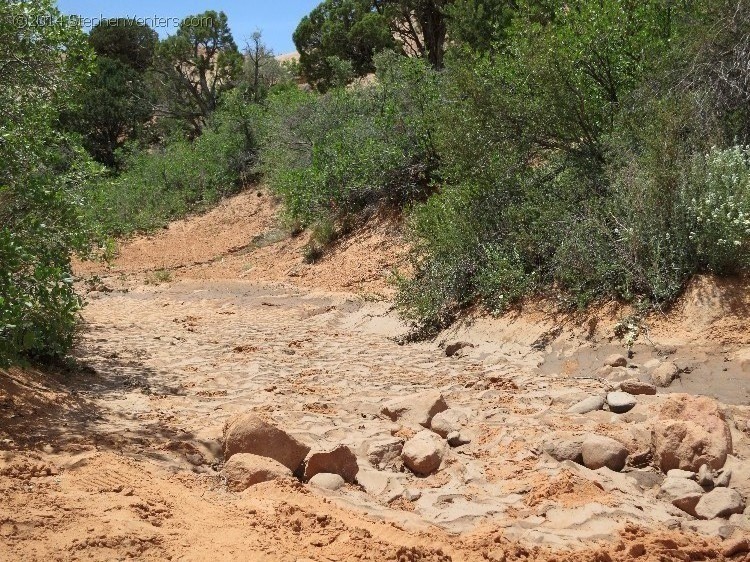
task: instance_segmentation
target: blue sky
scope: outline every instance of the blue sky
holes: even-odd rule
[[[85,18],[134,17],[151,19],[158,18],[168,25],[156,29],[162,37],[174,33],[175,29],[169,22],[209,10],[223,11],[227,14],[231,31],[239,47],[243,48],[246,41],[256,29],[262,31],[265,43],[279,55],[295,50],[291,37],[294,30],[302,17],[311,11],[322,0],[166,0],[162,1],[146,0],[58,0],[58,7],[63,13],[80,15]]]

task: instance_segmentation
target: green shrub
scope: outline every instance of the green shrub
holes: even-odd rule
[[[263,139],[262,162],[267,181],[274,192],[282,197],[290,220],[308,226],[320,220],[332,220],[340,224],[347,215],[358,213],[367,207],[385,203],[401,205],[421,197],[428,192],[437,164],[435,151],[431,141],[429,113],[436,93],[436,77],[421,61],[405,59],[386,54],[377,58],[379,80],[374,84],[335,89],[324,95],[288,90],[270,98]]]
[[[106,235],[125,235],[138,231],[153,230],[192,211],[203,209],[223,197],[236,191],[255,177],[256,142],[254,126],[256,110],[233,97],[213,117],[201,136],[194,141],[179,138],[166,143],[165,147],[146,151],[137,150],[125,157],[126,165],[122,174],[93,184],[87,192],[91,218]]]
[[[0,4],[0,57],[5,63],[0,66],[0,76],[4,85],[0,92],[0,366],[29,359],[55,359],[64,356],[72,344],[81,303],[73,288],[70,260],[70,252],[86,248],[88,233],[82,220],[83,208],[79,186],[97,172],[75,140],[56,131],[61,113],[73,107],[73,94],[88,72],[90,57],[84,36],[80,30],[68,25],[49,0],[34,2],[7,2]],[[24,20],[58,23],[35,27],[17,25]]]
[[[81,220],[83,201],[77,194],[77,184],[84,181],[96,170],[94,166],[76,164],[74,160],[66,168],[14,178],[22,184],[14,182],[0,188],[0,220],[3,225],[0,232],[0,365],[23,358],[49,360],[63,357],[72,344],[82,302],[74,290],[70,259],[71,251],[85,251],[89,239],[87,229]],[[86,158],[82,150],[74,155],[85,163]]]
[[[750,148],[736,146],[725,150],[713,149],[704,157],[697,158],[683,196],[693,228],[688,236],[695,247],[695,252],[701,268],[719,274],[736,274],[750,269]]]
[[[453,51],[441,83],[442,94],[432,135],[441,166],[435,175],[444,181],[439,192],[412,212],[412,278],[400,280],[398,307],[423,335],[449,324],[462,309],[477,304],[498,313],[533,291],[551,294],[565,305],[583,306],[598,298],[615,298],[659,305],[674,300],[692,274],[703,271],[728,273],[742,271],[746,247],[740,231],[746,213],[742,197],[728,194],[742,190],[742,179],[708,188],[719,177],[742,178],[743,163],[737,154],[702,157],[712,142],[723,147],[731,143],[716,104],[705,111],[706,85],[680,79],[696,73],[686,55],[690,40],[715,45],[707,37],[714,22],[703,18],[703,5],[665,6],[659,3],[611,0],[542,7],[522,1],[492,49]],[[721,229],[715,224],[710,231],[696,223],[702,208],[726,217]],[[726,51],[713,50],[707,54],[727,59]],[[719,166],[725,173],[707,171]]]

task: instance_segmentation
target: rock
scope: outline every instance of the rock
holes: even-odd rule
[[[223,474],[227,481],[228,488],[233,491],[240,492],[254,485],[264,482],[281,479],[292,478],[292,471],[287,467],[271,458],[245,453],[235,453],[226,463],[223,470]]]
[[[739,538],[729,539],[723,544],[722,554],[726,557],[730,558],[736,555],[750,551],[750,540],[746,537],[737,537]]]
[[[704,520],[696,519],[682,521],[680,526],[682,531],[690,533],[695,533],[709,537],[716,537],[725,540],[734,534],[736,530],[736,526],[729,524],[726,520],[720,519]]]
[[[469,444],[471,443],[471,439],[467,436],[460,432],[453,432],[447,436],[447,440],[448,444],[452,447],[458,447]]]
[[[611,411],[615,413],[626,413],[635,407],[637,401],[634,396],[625,392],[611,392],[607,394],[607,402]]]
[[[695,397],[685,394],[673,394],[664,404],[653,425],[652,440],[656,465],[664,472],[676,468],[697,472],[701,465],[706,464],[712,469],[717,470],[724,466],[728,454],[732,453],[732,441],[729,427],[715,401],[705,397]]]
[[[446,346],[445,351],[446,357],[452,357],[465,348],[475,348],[474,344],[466,342],[457,342]]]
[[[674,363],[668,362],[660,365],[653,370],[651,374],[652,382],[658,387],[666,388],[666,387],[670,386],[674,379],[678,377],[679,373],[679,368]]]
[[[255,414],[246,414],[235,417],[227,423],[224,429],[224,456],[227,461],[234,455],[240,453],[246,453],[274,459],[294,472],[302,463],[311,448],[285,432],[265,421]]]
[[[382,413],[387,416],[393,421],[407,422],[411,423],[418,424],[424,427],[429,427],[432,420],[435,415],[448,409],[448,407],[443,397],[439,391],[433,390],[416,394],[403,398],[394,399],[386,403],[382,409]]]
[[[563,462],[567,460],[580,464],[583,462],[582,439],[551,439],[544,442],[542,446],[543,450],[553,458],[559,462]]]
[[[604,379],[609,382],[619,384],[625,381],[632,379],[633,375],[632,371],[625,367],[611,367],[607,366],[599,369],[596,373],[597,377]]]
[[[714,485],[714,479],[713,474],[710,470],[707,464],[703,464],[699,469],[697,476],[697,483],[706,488],[712,488]]]
[[[444,453],[444,443],[437,435],[430,431],[421,431],[421,432],[406,442],[402,452],[402,457],[406,466],[414,473],[420,475],[428,475],[436,471],[439,467],[443,459]]]
[[[628,460],[628,464],[632,467],[639,468],[645,468],[651,465],[653,459],[653,455],[650,449],[645,449],[631,453]]]
[[[728,522],[736,527],[741,529],[745,531],[750,531],[750,517],[744,513],[742,514],[734,514],[729,517]]]
[[[620,386],[621,391],[633,395],[654,395],[658,392],[654,385],[635,379],[629,379],[621,383]]]
[[[695,472],[682,470],[678,469],[672,469],[667,472],[667,477],[672,478],[683,478],[693,480],[697,480],[697,475]]]
[[[733,514],[742,513],[745,506],[741,495],[735,490],[728,488],[716,488],[702,496],[695,509],[696,515],[703,519],[726,518]]]
[[[582,452],[583,464],[588,468],[594,470],[605,467],[617,472],[621,471],[625,466],[628,454],[628,450],[618,441],[604,436],[596,435],[590,435],[585,438],[582,445]]]
[[[730,483],[732,475],[732,471],[728,469],[724,469],[715,480],[714,486],[719,487],[728,487]]]
[[[567,411],[568,413],[577,414],[584,414],[603,409],[605,402],[605,398],[602,396],[591,396],[570,407]]]
[[[642,489],[646,490],[660,487],[665,479],[664,475],[654,470],[644,469],[638,469],[627,472],[627,476],[635,480]]]
[[[612,354],[605,359],[604,364],[605,366],[614,367],[625,367],[627,364],[627,359],[625,356],[618,354]]]
[[[359,470],[355,453],[347,446],[341,444],[336,447],[327,451],[315,452],[308,456],[305,466],[304,476],[307,481],[319,473],[325,473],[336,474],[342,477],[346,482],[353,483]]]
[[[400,458],[403,446],[403,440],[398,438],[386,438],[386,439],[375,441],[368,446],[367,453],[367,457],[370,464],[374,467],[383,470]]]
[[[659,497],[668,500],[676,507],[693,516],[697,515],[694,509],[705,492],[698,483],[692,480],[684,478],[668,477],[663,483],[659,492]]]
[[[430,426],[433,431],[445,439],[451,433],[460,431],[468,422],[468,416],[460,410],[448,409],[436,414],[431,421]]]
[[[357,483],[369,494],[387,503],[401,497],[404,493],[404,487],[400,480],[402,475],[396,475],[392,473],[363,469],[357,474]]]
[[[310,479],[309,484],[315,487],[326,490],[333,491],[339,490],[341,488],[345,485],[345,481],[339,474],[323,473],[318,473]]]

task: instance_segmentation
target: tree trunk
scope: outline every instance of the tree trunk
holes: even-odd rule
[[[447,3],[443,0],[423,0],[418,3],[418,7],[415,11],[420,26],[422,30],[424,44],[426,52],[426,56],[431,65],[436,69],[440,69],[443,67],[447,26],[446,17],[443,11],[443,6]]]

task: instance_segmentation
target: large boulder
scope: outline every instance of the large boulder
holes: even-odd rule
[[[292,473],[290,469],[278,462],[270,458],[244,453],[236,453],[226,463],[223,470],[223,474],[226,479],[228,488],[233,491],[241,492],[254,485],[264,482],[282,479],[292,478]]]
[[[305,466],[304,477],[309,480],[319,473],[325,473],[336,474],[342,477],[346,482],[353,483],[359,470],[356,456],[350,448],[344,445],[340,445],[328,451],[313,452],[307,459]]]
[[[716,488],[702,497],[695,507],[696,515],[703,519],[728,518],[730,515],[742,513],[744,508],[744,502],[741,495],[736,490],[728,488]]]
[[[704,397],[696,397],[685,394],[674,394],[667,400],[653,425],[652,438],[656,465],[665,473],[674,468],[696,472],[706,463],[711,469],[718,470],[724,466],[728,454],[732,453],[732,440],[729,427],[715,400]]]
[[[445,443],[441,438],[431,431],[425,430],[420,432],[405,443],[402,453],[402,458],[406,467],[416,474],[425,476],[433,473],[439,468],[442,462],[445,451]]]
[[[583,464],[588,468],[594,470],[605,467],[617,472],[621,471],[625,466],[628,455],[628,449],[621,443],[611,438],[599,435],[589,435],[584,440],[582,446],[582,452]]]
[[[298,469],[311,449],[290,435],[254,414],[244,414],[231,419],[224,427],[224,456],[227,461],[236,454],[247,453],[276,460],[293,472]]]
[[[450,434],[454,432],[460,432],[463,427],[468,423],[468,417],[466,413],[460,410],[453,409],[449,409],[435,415],[431,421],[430,428],[436,433],[445,439]]]
[[[394,399],[386,403],[382,409],[382,413],[390,418],[393,422],[411,423],[420,425],[427,428],[430,428],[430,423],[435,415],[448,409],[448,407],[441,393],[436,390],[430,390],[405,397]]]

